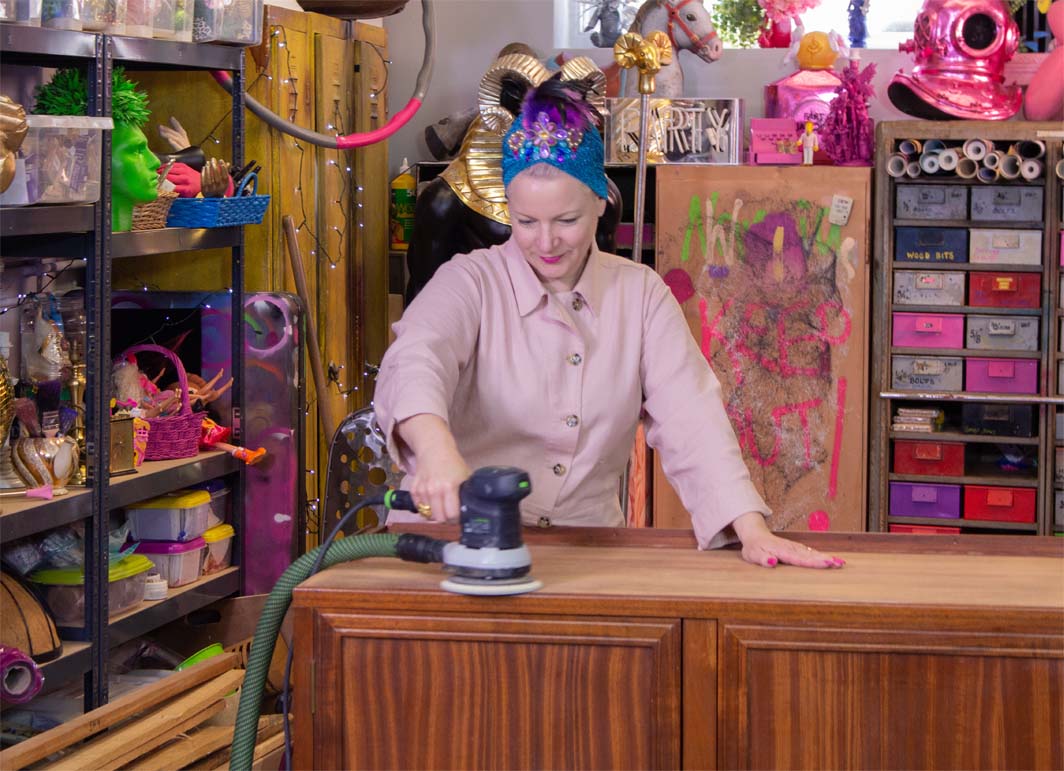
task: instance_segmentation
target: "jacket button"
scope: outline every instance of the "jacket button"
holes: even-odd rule
[[[578,297],[575,297],[572,302],[571,306],[574,311],[580,311],[584,304],[582,299]]]
[[[550,518],[545,516],[541,516],[538,520],[537,525],[541,528],[548,528],[551,526],[551,522]]]
[[[576,366],[582,363],[582,356],[578,353],[572,353],[568,358],[568,362],[572,365]]]
[[[570,415],[566,417],[565,422],[568,427],[573,428],[577,427],[579,424],[579,418],[575,415]]]
[[[553,466],[553,472],[556,476],[560,476],[564,475],[566,471],[566,467],[562,464],[558,463]]]

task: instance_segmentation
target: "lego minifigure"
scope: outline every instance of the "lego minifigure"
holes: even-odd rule
[[[802,165],[813,165],[815,152],[819,151],[819,137],[814,131],[814,125],[812,121],[806,121],[804,131],[798,138],[797,143],[801,148],[803,157]]]

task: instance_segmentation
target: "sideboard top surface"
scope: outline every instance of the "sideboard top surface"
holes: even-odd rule
[[[875,539],[863,544],[858,536],[849,547],[830,550],[847,561],[840,570],[816,570],[782,566],[770,570],[743,562],[737,550],[703,551],[681,546],[602,546],[530,541],[534,576],[545,584],[541,590],[517,599],[489,598],[472,601],[509,603],[575,600],[603,604],[626,598],[636,604],[651,602],[691,607],[700,603],[805,603],[833,606],[964,608],[982,612],[988,609],[1047,612],[1064,620],[1064,560],[1055,548],[1025,555],[1007,547],[1000,555],[989,549],[904,552],[888,548],[877,549]],[[294,604],[321,605],[321,592],[418,595],[429,594],[438,609],[445,610],[450,602],[467,611],[469,599],[450,594],[438,588],[444,573],[439,565],[421,565],[380,558],[339,565],[309,579],[296,589]]]

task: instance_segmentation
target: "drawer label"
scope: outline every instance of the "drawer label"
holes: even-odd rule
[[[1010,319],[1006,320],[996,320],[990,320],[988,327],[988,335],[1011,336],[1015,335],[1016,329],[1015,321]]]

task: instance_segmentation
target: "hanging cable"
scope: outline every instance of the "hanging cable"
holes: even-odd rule
[[[319,133],[302,127],[277,115],[252,97],[245,93],[245,103],[250,111],[273,128],[314,145],[332,149],[349,149],[367,146],[387,139],[410,120],[420,107],[429,87],[434,61],[435,39],[432,0],[422,0],[422,22],[425,38],[425,45],[421,67],[418,73],[413,94],[407,104],[391,118],[385,126],[371,131],[347,135],[333,136]],[[212,71],[212,75],[221,86],[231,93],[233,86],[229,73],[224,71]]]

